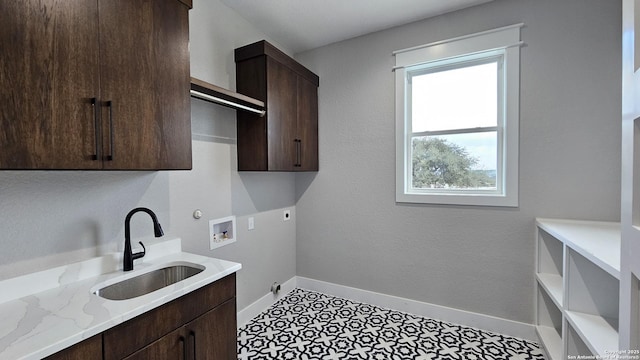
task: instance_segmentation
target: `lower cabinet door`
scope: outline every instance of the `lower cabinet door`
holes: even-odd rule
[[[125,358],[127,360],[186,360],[187,352],[187,348],[186,339],[184,335],[184,328],[180,328],[175,330],[136,352]]]
[[[236,324],[236,306],[235,297],[213,309],[186,325],[188,349],[195,355],[190,359],[205,360],[228,360],[237,359]]]

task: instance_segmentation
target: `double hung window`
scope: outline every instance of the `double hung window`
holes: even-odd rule
[[[508,27],[395,52],[396,60],[396,142],[397,164],[396,198],[398,202],[409,202],[466,205],[518,206],[518,168],[519,32],[521,25]]]

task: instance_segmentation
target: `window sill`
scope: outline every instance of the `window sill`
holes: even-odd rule
[[[440,205],[453,205],[476,206],[507,207],[518,207],[518,198],[515,196],[509,196],[490,194],[491,195],[481,194],[418,194],[396,193],[396,202],[401,203],[435,204]]]

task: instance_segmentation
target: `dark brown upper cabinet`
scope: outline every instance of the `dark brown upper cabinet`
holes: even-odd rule
[[[266,114],[262,117],[253,113],[237,112],[237,131],[238,171],[318,171],[318,103],[317,90],[319,83],[319,77],[266,41],[262,41],[235,49],[236,75],[237,92],[265,102],[266,106]]]
[[[188,6],[177,0],[70,0],[66,1],[42,0],[0,1],[0,121],[0,169],[65,169],[154,170],[191,168],[190,83],[188,40]]]

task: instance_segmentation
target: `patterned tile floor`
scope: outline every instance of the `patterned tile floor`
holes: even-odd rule
[[[288,359],[305,360],[317,359],[326,360],[353,359],[392,360],[408,359],[417,360],[493,360],[497,359],[512,360],[545,359],[536,343],[472,328],[439,321],[302,289],[295,289],[240,329],[238,333],[238,359],[284,360]]]

